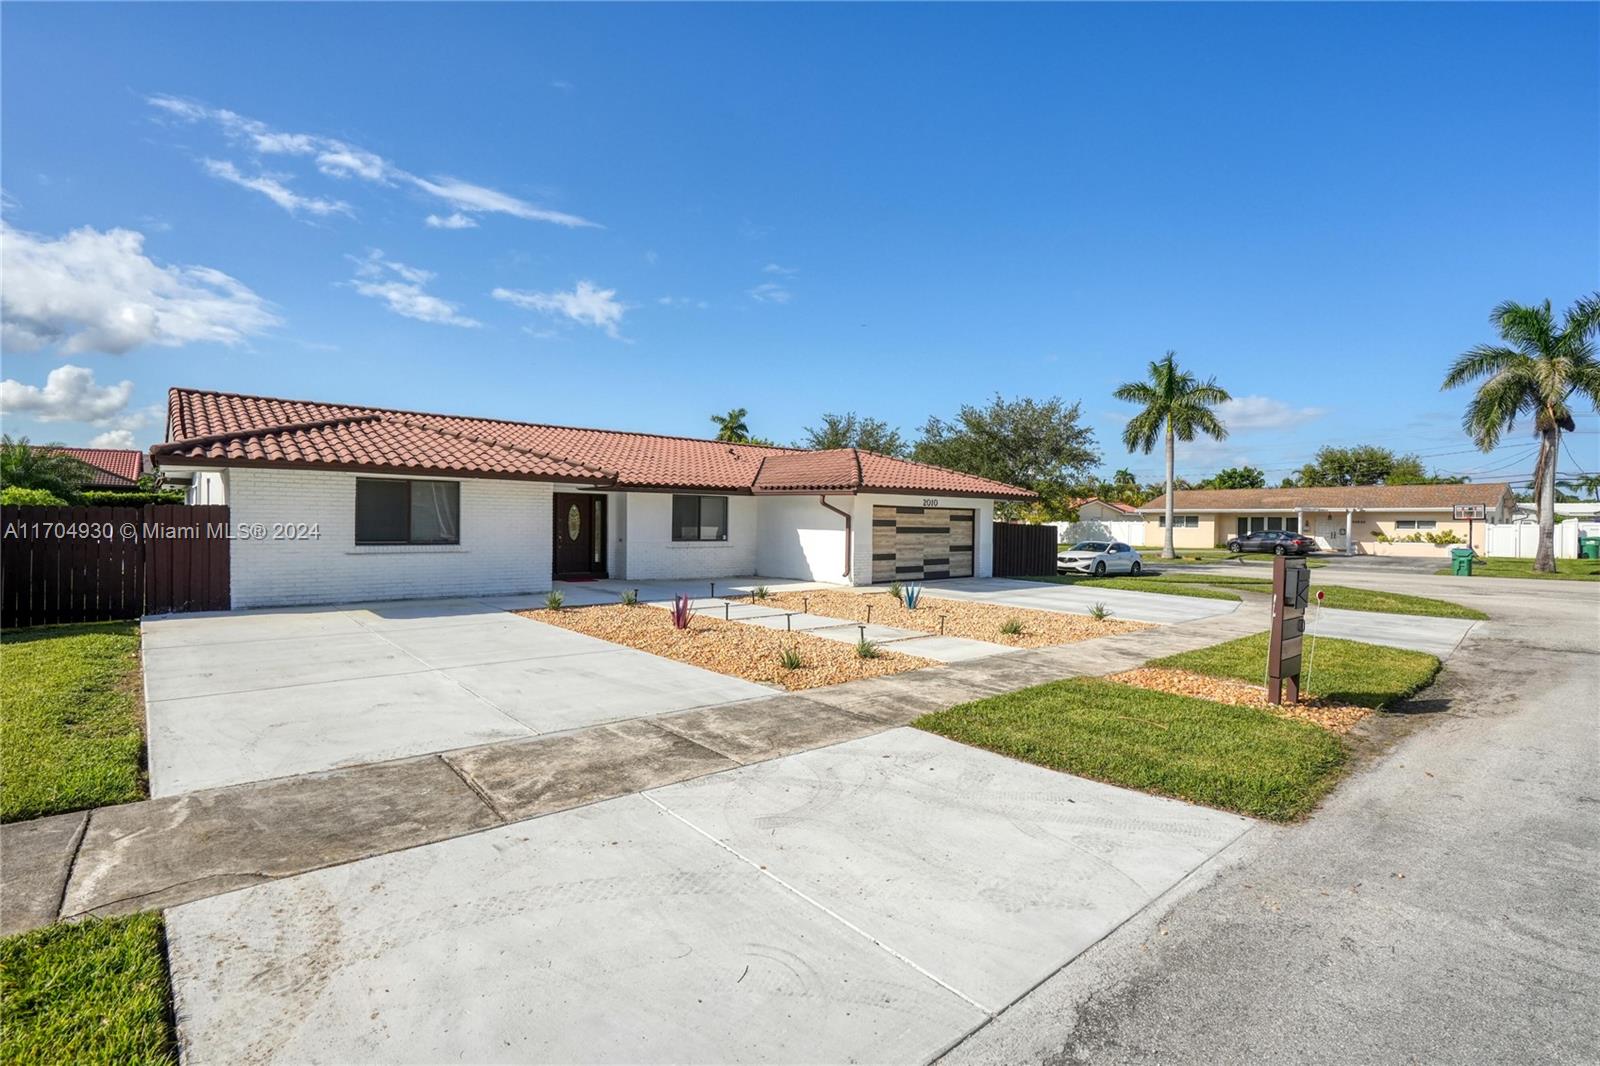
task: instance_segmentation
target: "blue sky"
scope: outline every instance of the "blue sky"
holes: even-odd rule
[[[1081,399],[1107,460],[1154,478],[1160,457],[1128,457],[1117,439],[1127,413],[1108,394],[1168,349],[1239,396],[1228,443],[1196,445],[1179,462],[1188,477],[1247,460],[1281,477],[1324,443],[1384,443],[1486,481],[1531,470],[1531,437],[1479,456],[1456,428],[1464,395],[1437,391],[1447,360],[1490,335],[1485,316],[1502,299],[1566,303],[1600,285],[1600,7],[1593,5],[1084,6],[8,5],[2,19],[7,431],[42,440],[159,440],[165,389],[172,384],[510,418],[706,435],[710,413],[747,406],[753,432],[787,443],[824,411],[858,410],[914,431],[926,418],[999,393]],[[1600,468],[1600,417],[1582,417],[1562,470]]]

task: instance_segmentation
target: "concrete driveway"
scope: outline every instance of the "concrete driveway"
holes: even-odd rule
[[[1132,591],[1101,587],[1083,587],[1001,578],[963,578],[925,583],[927,595],[955,599],[977,601],[1015,607],[1088,615],[1096,603],[1105,603],[1115,618],[1165,624],[1191,621],[1233,612],[1240,605],[1234,601]]]
[[[1427,652],[1443,660],[1448,658],[1477,623],[1473,620],[1328,609],[1320,611],[1313,607],[1306,617],[1310,634]]]
[[[142,624],[152,795],[160,796],[568,730],[605,722],[771,695],[774,690],[511,614],[488,601],[456,599],[151,618]]]
[[[897,730],[469,836],[274,882],[169,909],[167,919],[179,1031],[189,1062],[923,1062],[935,1056],[1081,952],[1248,829],[1246,819],[1044,770],[910,729]]]

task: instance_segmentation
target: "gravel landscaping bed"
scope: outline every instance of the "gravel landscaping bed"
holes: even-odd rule
[[[791,690],[809,689],[857,679],[899,673],[942,664],[880,647],[877,658],[861,658],[852,644],[796,633],[787,633],[696,614],[686,630],[673,628],[670,611],[647,606],[606,605],[518,612],[527,617],[713,671]],[[785,646],[798,650],[802,665],[794,670],[784,668],[779,657]]]
[[[1156,691],[1199,698],[1230,705],[1256,707],[1278,716],[1310,722],[1336,733],[1345,733],[1369,713],[1370,709],[1322,699],[1303,700],[1297,704],[1274,704],[1268,701],[1265,687],[1237,680],[1213,677],[1178,669],[1145,667],[1112,675],[1106,679]]]
[[[925,596],[917,611],[908,610],[889,593],[859,593],[825,590],[802,593],[794,592],[777,593],[757,603],[864,623],[870,606],[872,623],[940,634],[940,616],[944,616],[944,635],[1025,648],[1044,647],[1153,628],[1150,624],[1112,618],[1098,620],[1085,616]],[[1002,633],[1002,626],[1012,620],[1022,623],[1021,633]]]

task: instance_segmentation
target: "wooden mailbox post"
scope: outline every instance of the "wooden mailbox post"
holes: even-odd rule
[[[1302,641],[1304,630],[1304,614],[1308,603],[1310,578],[1306,559],[1277,556],[1274,560],[1268,675],[1268,698],[1277,705],[1284,702],[1286,681],[1288,702],[1294,703],[1299,701]]]

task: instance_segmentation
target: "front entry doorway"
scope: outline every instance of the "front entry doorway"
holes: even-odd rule
[[[577,578],[606,578],[606,544],[605,497],[591,494],[555,493],[553,497],[554,525],[553,577],[559,580]]]

